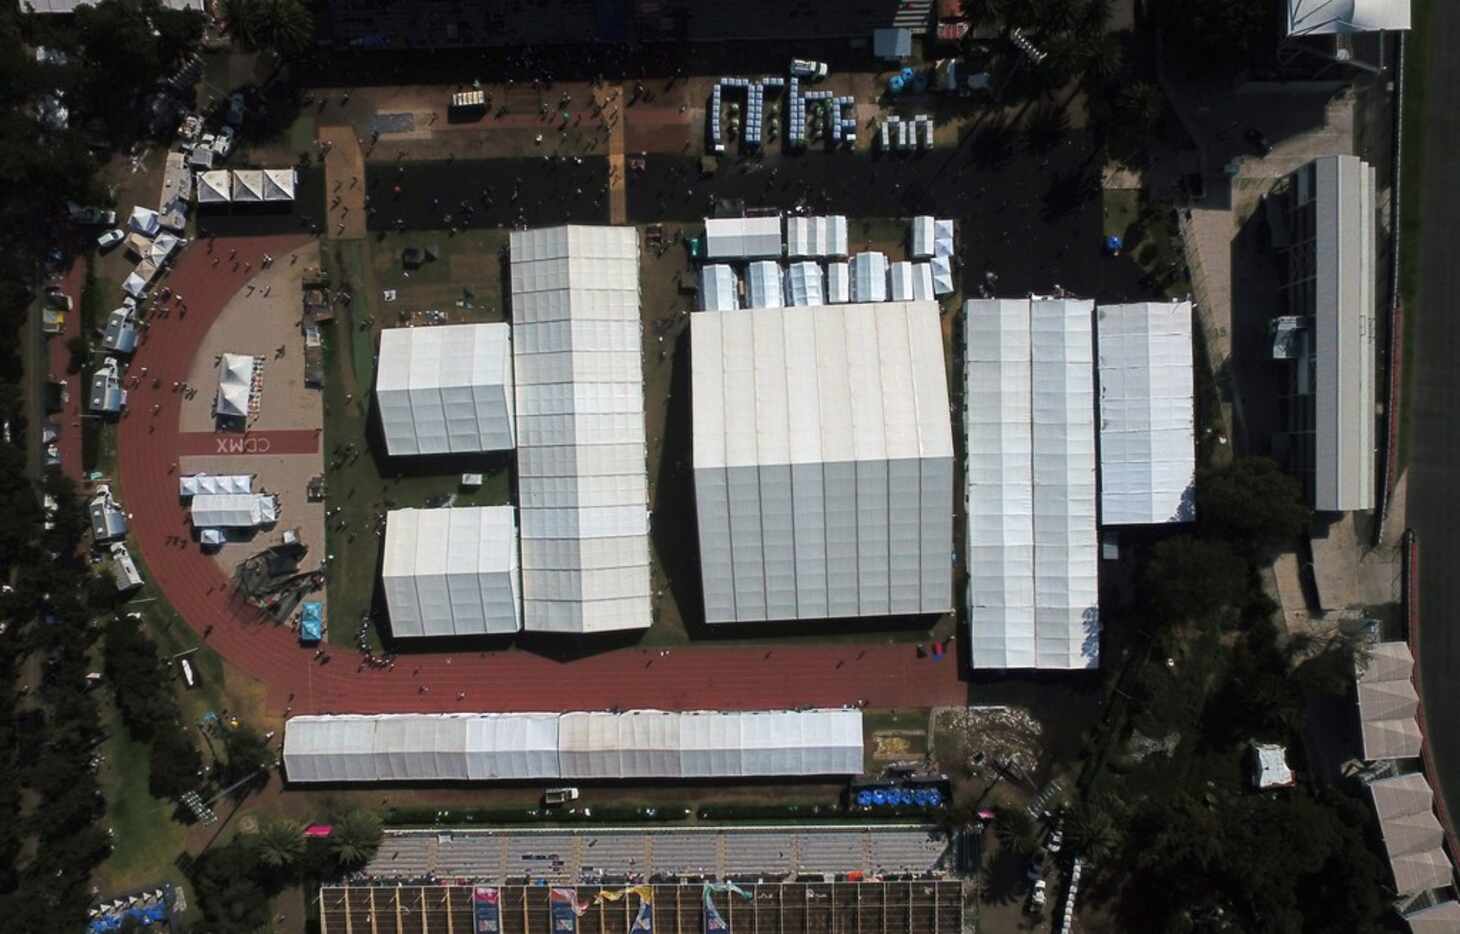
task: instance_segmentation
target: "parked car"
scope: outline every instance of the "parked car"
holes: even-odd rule
[[[581,791],[576,787],[562,787],[547,789],[544,793],[544,805],[558,805],[571,801],[578,800]]]
[[[1030,899],[1031,908],[1036,909],[1041,909],[1047,904],[1047,884],[1045,880],[1041,879],[1036,881],[1031,892]]]
[[[1263,132],[1256,128],[1247,128],[1245,135],[1246,140],[1252,144],[1261,157],[1265,157],[1273,152],[1273,146]]]
[[[212,144],[212,148],[219,159],[225,159],[231,152],[235,139],[235,130],[230,126],[224,126],[219,130]]]
[[[1046,843],[1046,849],[1051,854],[1055,854],[1059,853],[1062,846],[1063,838],[1062,828],[1056,826],[1051,832]]]
[[[790,73],[797,78],[819,80],[827,77],[829,70],[827,63],[809,60],[793,59],[790,66]]]
[[[124,238],[125,234],[120,228],[113,228],[101,234],[97,239],[97,243],[100,249],[107,250],[121,242]]]

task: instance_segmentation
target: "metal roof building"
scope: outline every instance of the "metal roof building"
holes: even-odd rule
[[[1287,35],[1291,37],[1357,33],[1390,30],[1407,30],[1411,28],[1411,0],[1287,0]]]
[[[518,551],[514,510],[511,506],[393,510],[388,513],[381,578],[394,637],[487,635],[515,633],[521,628],[521,601],[517,583]]]
[[[647,627],[651,624],[647,486],[637,231],[631,227],[560,226],[511,233],[511,295],[513,308],[523,613],[525,630],[583,633]]]
[[[391,328],[382,331],[377,369],[376,396],[388,453],[392,456],[445,454],[506,450],[514,448],[512,338],[511,327],[503,322],[421,327]]]
[[[613,712],[364,715],[293,717],[286,722],[283,756],[289,782],[468,781],[551,779],[647,779],[861,774],[863,767],[862,713],[854,708],[798,711],[708,711],[668,712],[649,710]]]
[[[1099,375],[1101,521],[1103,525],[1143,525],[1190,521],[1195,518],[1195,433],[1191,303],[1150,303],[1102,306],[1097,310]]]
[[[1092,303],[1085,300],[973,300],[966,304],[965,426],[968,452],[967,481],[969,600],[972,663],[975,668],[1089,668],[1098,665],[1099,642],[1093,368]]]
[[[1363,756],[1368,761],[1414,757],[1421,753],[1423,737],[1416,720],[1419,699],[1412,682],[1414,659],[1407,642],[1397,641],[1376,644],[1371,647],[1368,660],[1358,673],[1356,690]]]
[[[761,217],[727,218],[706,218],[705,223],[705,257],[710,260],[723,259],[778,258],[782,256],[782,221],[779,215]]]
[[[938,309],[930,303],[755,310],[740,316],[697,316],[691,320],[694,471],[706,619],[711,623],[941,612],[951,606],[952,441]]]

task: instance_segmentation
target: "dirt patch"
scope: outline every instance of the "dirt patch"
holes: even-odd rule
[[[336,239],[362,239],[366,233],[367,214],[365,200],[366,182],[364,166],[364,156],[353,128],[345,126],[321,126],[318,137],[321,145],[327,145],[324,158],[327,206],[327,221],[324,227],[324,236]]]
[[[990,780],[1000,777],[1000,773],[1011,773],[1021,777],[1034,776],[1038,770],[1043,742],[1043,730],[1038,720],[1026,709],[1014,707],[984,707],[938,711],[934,715],[935,729],[934,756],[941,768],[951,773]]]
[[[879,733],[873,736],[872,755],[873,761],[894,761],[922,754],[926,747],[926,735],[896,735],[885,733]]]

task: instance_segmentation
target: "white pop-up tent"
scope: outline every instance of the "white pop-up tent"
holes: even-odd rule
[[[137,205],[132,211],[129,221],[129,225],[132,230],[149,237],[156,235],[160,229],[160,222],[158,213],[151,209]]]
[[[255,362],[251,356],[225,353],[221,357],[217,370],[218,388],[215,403],[215,414],[224,417],[246,417],[249,413]]]
[[[929,264],[931,274],[933,294],[939,297],[955,292],[950,258],[945,256],[935,256]]]
[[[259,170],[233,170],[232,175],[232,199],[234,203],[258,203],[264,200],[263,172]]]
[[[213,475],[204,473],[181,476],[179,482],[179,497],[190,497],[202,494],[231,494],[238,495],[252,493],[252,479],[250,475],[243,474],[235,475]]]
[[[194,528],[253,528],[275,524],[278,517],[278,501],[272,494],[198,494],[193,497],[190,509],[191,520]]]
[[[393,511],[388,513],[382,577],[393,635],[400,637],[502,634],[519,631],[521,612],[517,580],[518,562],[515,513],[511,506]]]
[[[933,301],[936,297],[936,293],[931,263],[914,263],[912,271],[912,287],[913,299],[917,301]]]
[[[294,202],[297,183],[297,171],[291,167],[284,169],[267,169],[262,172],[262,188],[263,200],[267,202]]]
[[[503,322],[426,327],[385,329],[381,335],[376,392],[388,453],[393,456],[512,450],[515,442],[511,327]]]
[[[132,272],[128,274],[123,284],[123,289],[129,296],[140,299],[156,276],[158,269],[157,265],[149,259],[145,259],[138,263]]]
[[[171,233],[161,232],[151,243],[146,258],[159,267],[168,260],[181,243],[180,239]]]
[[[230,174],[226,169],[197,172],[195,189],[198,203],[207,204],[229,203],[232,199]]]
[[[889,295],[892,301],[899,302],[913,301],[914,295],[914,280],[913,263],[905,261],[891,263],[888,277],[890,286]]]
[[[935,221],[932,216],[917,216],[912,219],[910,233],[910,255],[916,259],[930,258],[934,255]]]
[[[951,219],[936,219],[933,226],[933,244],[932,255],[939,257],[952,257],[955,247],[955,222]]]
[[[827,304],[843,304],[851,301],[851,290],[850,263],[843,261],[827,263],[826,296]]]

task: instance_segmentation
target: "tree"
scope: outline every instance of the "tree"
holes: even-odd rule
[[[380,818],[372,812],[358,809],[347,813],[335,823],[330,838],[331,850],[338,865],[343,869],[358,868],[370,860],[378,848],[382,835]]]
[[[200,928],[214,934],[250,934],[265,927],[269,923],[271,893],[262,880],[259,862],[253,849],[236,840],[229,844],[208,849],[194,862],[191,875],[205,922]]]
[[[224,9],[232,34],[245,46],[251,49],[270,52],[285,61],[297,59],[309,48],[313,40],[314,22],[309,8],[300,0],[225,0]]]
[[[276,759],[267,742],[259,732],[245,723],[224,732],[224,746],[226,761],[220,765],[220,779],[223,784],[230,785],[250,777],[257,778],[242,787],[239,792],[244,795],[253,787],[267,780],[267,770]]]
[[[306,842],[301,823],[285,818],[267,821],[250,841],[260,863],[273,869],[284,870],[295,866],[304,855]]]
[[[1020,855],[1031,855],[1038,846],[1038,824],[1026,808],[1011,806],[1000,806],[995,809],[994,831],[1002,846]]]
[[[1202,471],[1196,479],[1196,502],[1198,529],[1203,536],[1224,539],[1242,552],[1260,553],[1294,543],[1309,525],[1312,513],[1302,501],[1302,489],[1297,480],[1288,475],[1271,459],[1259,457],[1237,458],[1224,467]]]
[[[1182,3],[1159,3],[1150,5],[1155,21],[1170,41],[1172,59],[1194,73],[1204,73],[1247,64],[1271,51],[1278,37],[1278,16],[1275,5],[1267,0],[1193,0]]]
[[[1225,542],[1179,536],[1157,543],[1145,570],[1144,579],[1150,607],[1162,627],[1175,623],[1219,618],[1232,608],[1244,604],[1250,584],[1249,567]]]
[[[1063,825],[1066,838],[1072,851],[1078,854],[1091,864],[1099,867],[1118,852],[1122,841],[1121,834],[1117,826],[1116,813],[1119,809],[1118,801],[1109,796],[1103,795],[1078,801],[1067,811]]]
[[[167,799],[179,798],[185,792],[196,789],[201,781],[202,759],[196,746],[179,727],[158,732],[152,740],[150,751],[149,792],[155,797]]]

